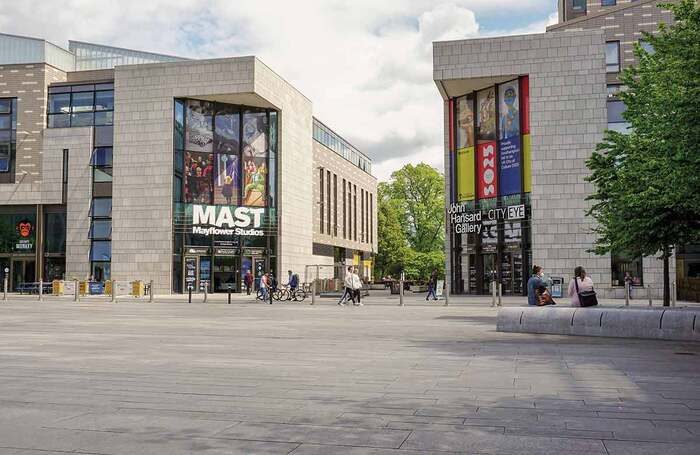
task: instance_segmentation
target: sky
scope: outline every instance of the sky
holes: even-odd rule
[[[432,79],[432,41],[544,32],[546,25],[556,22],[556,0],[231,0],[0,0],[0,32],[44,38],[67,49],[68,39],[194,58],[231,57],[254,54],[313,101],[314,115],[373,159],[373,174],[380,180],[389,179],[392,172],[409,163],[425,162],[443,171],[442,100]]]

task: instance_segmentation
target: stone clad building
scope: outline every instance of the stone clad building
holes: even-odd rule
[[[73,41],[66,50],[40,39],[0,34],[0,266],[7,269],[11,290],[23,283],[57,278],[130,281],[154,279],[155,293],[183,292],[190,286],[197,290],[207,286],[213,291],[240,290],[242,274],[251,269],[257,276],[269,270],[286,280],[286,271],[291,269],[303,278],[306,265],[323,263],[322,277],[332,277],[349,264],[357,264],[370,279],[372,255],[376,250],[376,180],[371,174],[371,160],[312,116],[312,102],[256,57],[195,60]],[[333,185],[332,200],[318,193],[319,168],[332,174],[334,184],[353,187],[353,199]],[[334,207],[330,215],[338,226],[359,222],[357,230],[320,229],[319,207]],[[316,134],[322,124],[325,134]]]
[[[448,204],[446,230],[447,266],[452,292],[459,294],[481,294],[490,292],[492,282],[502,283],[504,294],[524,295],[532,264],[541,265],[554,280],[554,292],[565,292],[575,266],[583,265],[600,295],[607,297],[624,297],[624,276],[629,275],[638,289],[633,294],[647,294],[640,288],[647,285],[658,299],[662,294],[662,262],[653,257],[631,258],[620,254],[597,256],[589,252],[595,242],[594,221],[585,215],[592,186],[583,180],[588,173],[585,162],[602,138],[605,129],[624,131],[629,127],[621,116],[625,105],[616,97],[620,91],[619,72],[636,61],[631,50],[643,31],[653,32],[660,22],[671,22],[670,12],[657,7],[658,1],[559,0],[559,24],[552,26],[543,34],[463,40],[434,43],[434,80],[444,101],[445,174]]]

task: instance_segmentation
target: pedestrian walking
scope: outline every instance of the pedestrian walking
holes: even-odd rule
[[[244,282],[246,290],[247,295],[250,295],[254,280],[254,278],[251,272],[251,270],[247,270],[247,272],[244,277]]]
[[[358,301],[353,300],[353,306],[364,306],[361,302],[361,298],[362,282],[359,276],[357,268],[355,267],[352,273],[352,287],[354,298]]]
[[[269,278],[267,273],[266,273],[261,276],[260,280],[260,284],[259,284],[263,301],[268,300],[269,286]]]
[[[568,294],[570,298],[572,307],[590,306],[597,304],[597,298],[595,304],[592,305],[585,302],[582,303],[582,299],[581,297],[591,293],[595,296],[593,282],[590,277],[587,276],[585,269],[581,266],[577,266],[574,271],[574,277],[570,282],[568,288]]]
[[[354,298],[353,283],[353,269],[350,265],[347,270],[344,280],[344,291],[342,296],[338,303],[341,306],[345,306],[345,302],[350,298],[354,304],[355,302]]]
[[[429,299],[432,294],[433,300],[438,300],[438,299],[436,295],[437,279],[437,269],[433,269],[433,271],[428,281],[428,292],[426,296],[426,301],[430,300]]]
[[[634,282],[634,280],[629,271],[627,271],[626,273],[625,271],[624,282],[627,289],[628,294],[630,301],[633,297],[632,296],[632,286]]]

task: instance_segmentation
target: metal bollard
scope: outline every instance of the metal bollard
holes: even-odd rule
[[[192,303],[192,285],[188,286],[188,303]]]
[[[40,278],[39,282],[38,295],[38,300],[41,301],[43,300],[43,279]]]
[[[399,306],[404,306],[404,273],[402,272],[400,277],[399,284]]]
[[[498,282],[500,283],[497,283],[498,289],[498,301],[497,306],[501,307],[502,305],[502,283]]]
[[[647,290],[648,302],[649,307],[653,306],[652,305],[652,297],[651,286],[647,286]]]
[[[207,287],[208,287],[206,283],[204,285],[204,291],[203,302],[206,303],[207,303],[208,296]]]
[[[3,282],[3,300],[6,301],[7,301],[8,282],[8,278],[6,274],[5,274]]]
[[[676,306],[676,297],[677,299],[676,292],[676,283],[675,281],[671,283],[671,306],[674,307]]]
[[[79,300],[79,291],[78,280],[74,280],[74,291],[75,289],[74,298],[74,302],[78,302]]]
[[[312,283],[312,292],[311,301],[311,305],[315,305],[316,297],[316,280],[314,279]]]
[[[492,302],[491,307],[495,307],[496,305],[496,298],[497,300],[496,291],[496,285],[495,281],[493,281],[490,283],[492,294]]]
[[[111,283],[112,288],[111,291],[111,301],[112,303],[116,302],[117,288],[117,284],[116,280],[112,280]]]
[[[151,278],[149,286],[149,301],[151,304],[154,300],[154,282]]]
[[[629,306],[630,296],[630,288],[628,283],[625,283],[625,306]]]
[[[231,291],[231,287],[229,284],[228,289],[228,304],[231,304],[231,295],[232,289]]]
[[[445,300],[444,306],[448,306],[449,302],[449,286],[447,285],[445,285],[445,290],[444,294]]]

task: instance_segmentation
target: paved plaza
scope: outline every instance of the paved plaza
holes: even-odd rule
[[[112,454],[419,454],[436,453],[497,454],[582,454],[687,455],[700,453],[700,343],[496,333],[496,311],[483,300],[456,301],[447,307],[407,297],[407,307],[398,308],[396,298],[369,297],[364,308],[340,308],[325,298],[314,304],[261,304],[238,298],[229,306],[219,299],[189,304],[172,299],[133,302],[125,299],[113,304],[105,300],[12,299],[0,304],[0,454],[39,455],[69,453]]]

